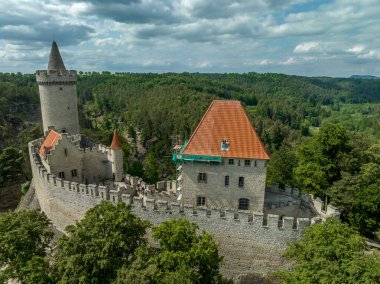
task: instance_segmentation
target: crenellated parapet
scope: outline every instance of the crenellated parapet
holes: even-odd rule
[[[228,234],[232,237],[254,241],[267,245],[274,245],[280,247],[285,247],[287,242],[296,241],[303,235],[305,228],[320,222],[329,216],[338,216],[336,210],[330,206],[326,211],[322,210],[322,202],[317,198],[311,200],[321,214],[313,218],[297,218],[244,210],[237,210],[230,208],[222,208],[199,206],[199,207],[179,202],[164,200],[158,195],[143,194],[139,196],[135,196],[126,192],[136,186],[146,185],[140,178],[126,175],[126,187],[91,184],[88,185],[62,179],[48,173],[35,150],[38,140],[29,143],[29,147],[34,178],[41,194],[49,196],[48,200],[44,199],[45,205],[41,207],[46,213],[61,230],[65,229],[60,224],[60,217],[55,217],[60,209],[64,211],[66,207],[71,209],[64,214],[69,215],[63,224],[73,223],[84,216],[84,212],[104,200],[115,204],[120,201],[132,206],[133,213],[141,218],[146,219],[156,225],[164,221],[177,218],[186,218],[198,224],[200,228],[209,231],[214,234]],[[167,185],[159,183],[159,188],[168,189]],[[50,204],[54,205],[54,210],[49,211]],[[71,216],[71,212],[82,212]],[[56,204],[61,204],[58,208]]]
[[[75,70],[37,70],[36,73],[37,84],[40,85],[75,85],[77,82],[77,71]]]

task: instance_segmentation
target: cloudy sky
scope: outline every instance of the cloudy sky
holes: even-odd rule
[[[194,0],[97,0],[85,1],[63,0],[0,0],[0,72],[16,72],[31,73],[38,69],[46,69],[52,39],[57,41],[67,68],[85,71],[171,72],[273,72],[312,76],[334,76],[345,77],[355,74],[367,74],[380,76],[380,0]]]

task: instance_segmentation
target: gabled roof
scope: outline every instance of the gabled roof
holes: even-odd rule
[[[181,154],[193,155],[216,156],[235,158],[258,159],[262,159],[266,160],[270,159],[260,139],[255,131],[240,102],[238,101],[214,100],[207,111],[192,135],[188,143]],[[228,144],[228,150],[222,150],[221,144],[224,139]]]
[[[57,45],[55,41],[53,41],[52,44],[50,53],[48,66],[48,70],[66,70],[66,69],[61,56]]]
[[[48,151],[49,151],[57,144],[59,139],[61,139],[61,135],[53,130],[50,130],[50,131],[46,137],[41,147],[40,148],[39,152],[42,157],[46,159],[45,154],[45,150]]]
[[[115,129],[113,136],[112,142],[110,148],[113,149],[120,149],[122,148],[122,144],[120,140],[119,136],[116,131]]]

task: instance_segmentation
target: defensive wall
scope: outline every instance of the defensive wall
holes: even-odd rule
[[[322,220],[318,217],[312,218],[295,218],[249,211],[236,211],[229,209],[198,207],[159,199],[160,196],[170,195],[170,193],[144,196],[133,196],[133,190],[138,184],[147,188],[151,185],[143,184],[138,178],[126,176],[127,181],[131,184],[131,188],[106,186],[91,184],[86,185],[61,179],[49,173],[42,164],[37,153],[39,139],[28,144],[36,196],[42,209],[57,228],[63,231],[67,225],[74,224],[76,220],[80,220],[88,209],[105,200],[116,203],[120,200],[132,206],[132,210],[137,216],[150,221],[153,225],[157,225],[166,220],[177,218],[186,218],[198,224],[201,230],[205,230],[213,234],[219,246],[220,252],[224,257],[224,263],[221,270],[224,275],[231,277],[254,271],[263,273],[284,267],[285,261],[281,256],[287,244],[300,239],[306,227]],[[158,183],[156,187],[160,187],[173,190],[174,182],[166,183]]]

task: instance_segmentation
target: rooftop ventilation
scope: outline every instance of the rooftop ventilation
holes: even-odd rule
[[[224,151],[228,151],[229,147],[229,143],[228,140],[224,139],[221,141],[221,150]]]

